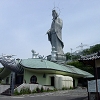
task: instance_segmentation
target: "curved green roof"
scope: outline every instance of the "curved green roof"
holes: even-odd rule
[[[28,59],[23,59],[20,63],[22,66],[33,69],[41,69],[50,70],[54,70],[64,72],[75,74],[81,75],[85,77],[93,77],[93,75],[87,72],[77,68],[73,66],[68,65],[66,66],[58,64],[55,63],[47,60],[35,59],[30,59],[32,58]]]

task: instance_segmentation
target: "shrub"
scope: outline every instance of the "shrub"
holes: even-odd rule
[[[47,92],[51,91],[49,90],[51,89],[47,88]]]
[[[72,89],[74,88],[70,86],[70,89]]]
[[[32,93],[36,93],[38,91],[34,90],[33,89]]]
[[[40,90],[38,86],[36,89],[37,94],[38,93],[42,92]]]
[[[41,88],[41,92],[44,92],[44,88],[42,86]]]
[[[67,87],[63,87],[62,90],[67,90],[68,88]]]
[[[21,94],[30,94],[31,92],[31,90],[27,87],[28,88],[25,87],[21,88],[20,93]]]
[[[55,87],[53,91],[57,91],[57,89]]]
[[[17,89],[15,89],[14,94],[15,95],[19,95],[20,94]]]

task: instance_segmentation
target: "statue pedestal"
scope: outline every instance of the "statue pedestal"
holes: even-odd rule
[[[66,59],[66,56],[65,55],[57,54],[56,55],[56,60],[54,61],[52,61],[52,56],[50,55],[47,56],[47,60],[54,62],[61,63],[65,63]]]
[[[56,54],[56,60],[59,61],[66,61],[66,56],[61,54]]]

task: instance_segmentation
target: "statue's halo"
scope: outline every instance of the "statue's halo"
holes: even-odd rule
[[[60,8],[58,7],[54,7],[52,10],[52,11],[55,10],[57,11],[59,17],[60,13]]]

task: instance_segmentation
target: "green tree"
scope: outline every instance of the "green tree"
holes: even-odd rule
[[[88,49],[83,50],[82,53],[83,55],[87,55],[98,52],[99,50],[100,52],[100,44],[95,44],[97,45],[92,46]]]
[[[69,65],[75,66],[75,67],[88,72],[92,74],[94,74],[94,72],[93,67],[85,65],[82,63],[78,61],[72,61],[74,62],[70,62],[66,64]]]
[[[96,44],[96,45],[90,47],[90,52],[93,53],[98,52],[100,49],[100,44]]]
[[[67,59],[67,60],[71,60],[71,56],[70,52],[67,52],[65,55]]]
[[[88,72],[92,74],[94,74],[94,72],[93,67],[86,65],[85,65],[77,60],[80,58],[80,55],[74,55],[70,56],[72,55],[68,52],[67,54],[66,52],[66,56],[68,59],[66,60],[70,60],[72,56],[72,62],[66,63],[69,65],[71,65],[83,70]],[[97,52],[100,51],[100,44],[95,44],[97,45],[92,46],[88,49],[85,49],[81,52],[79,53],[81,54],[85,56],[85,55],[89,55]]]
[[[0,68],[0,72],[1,72],[3,68]]]

